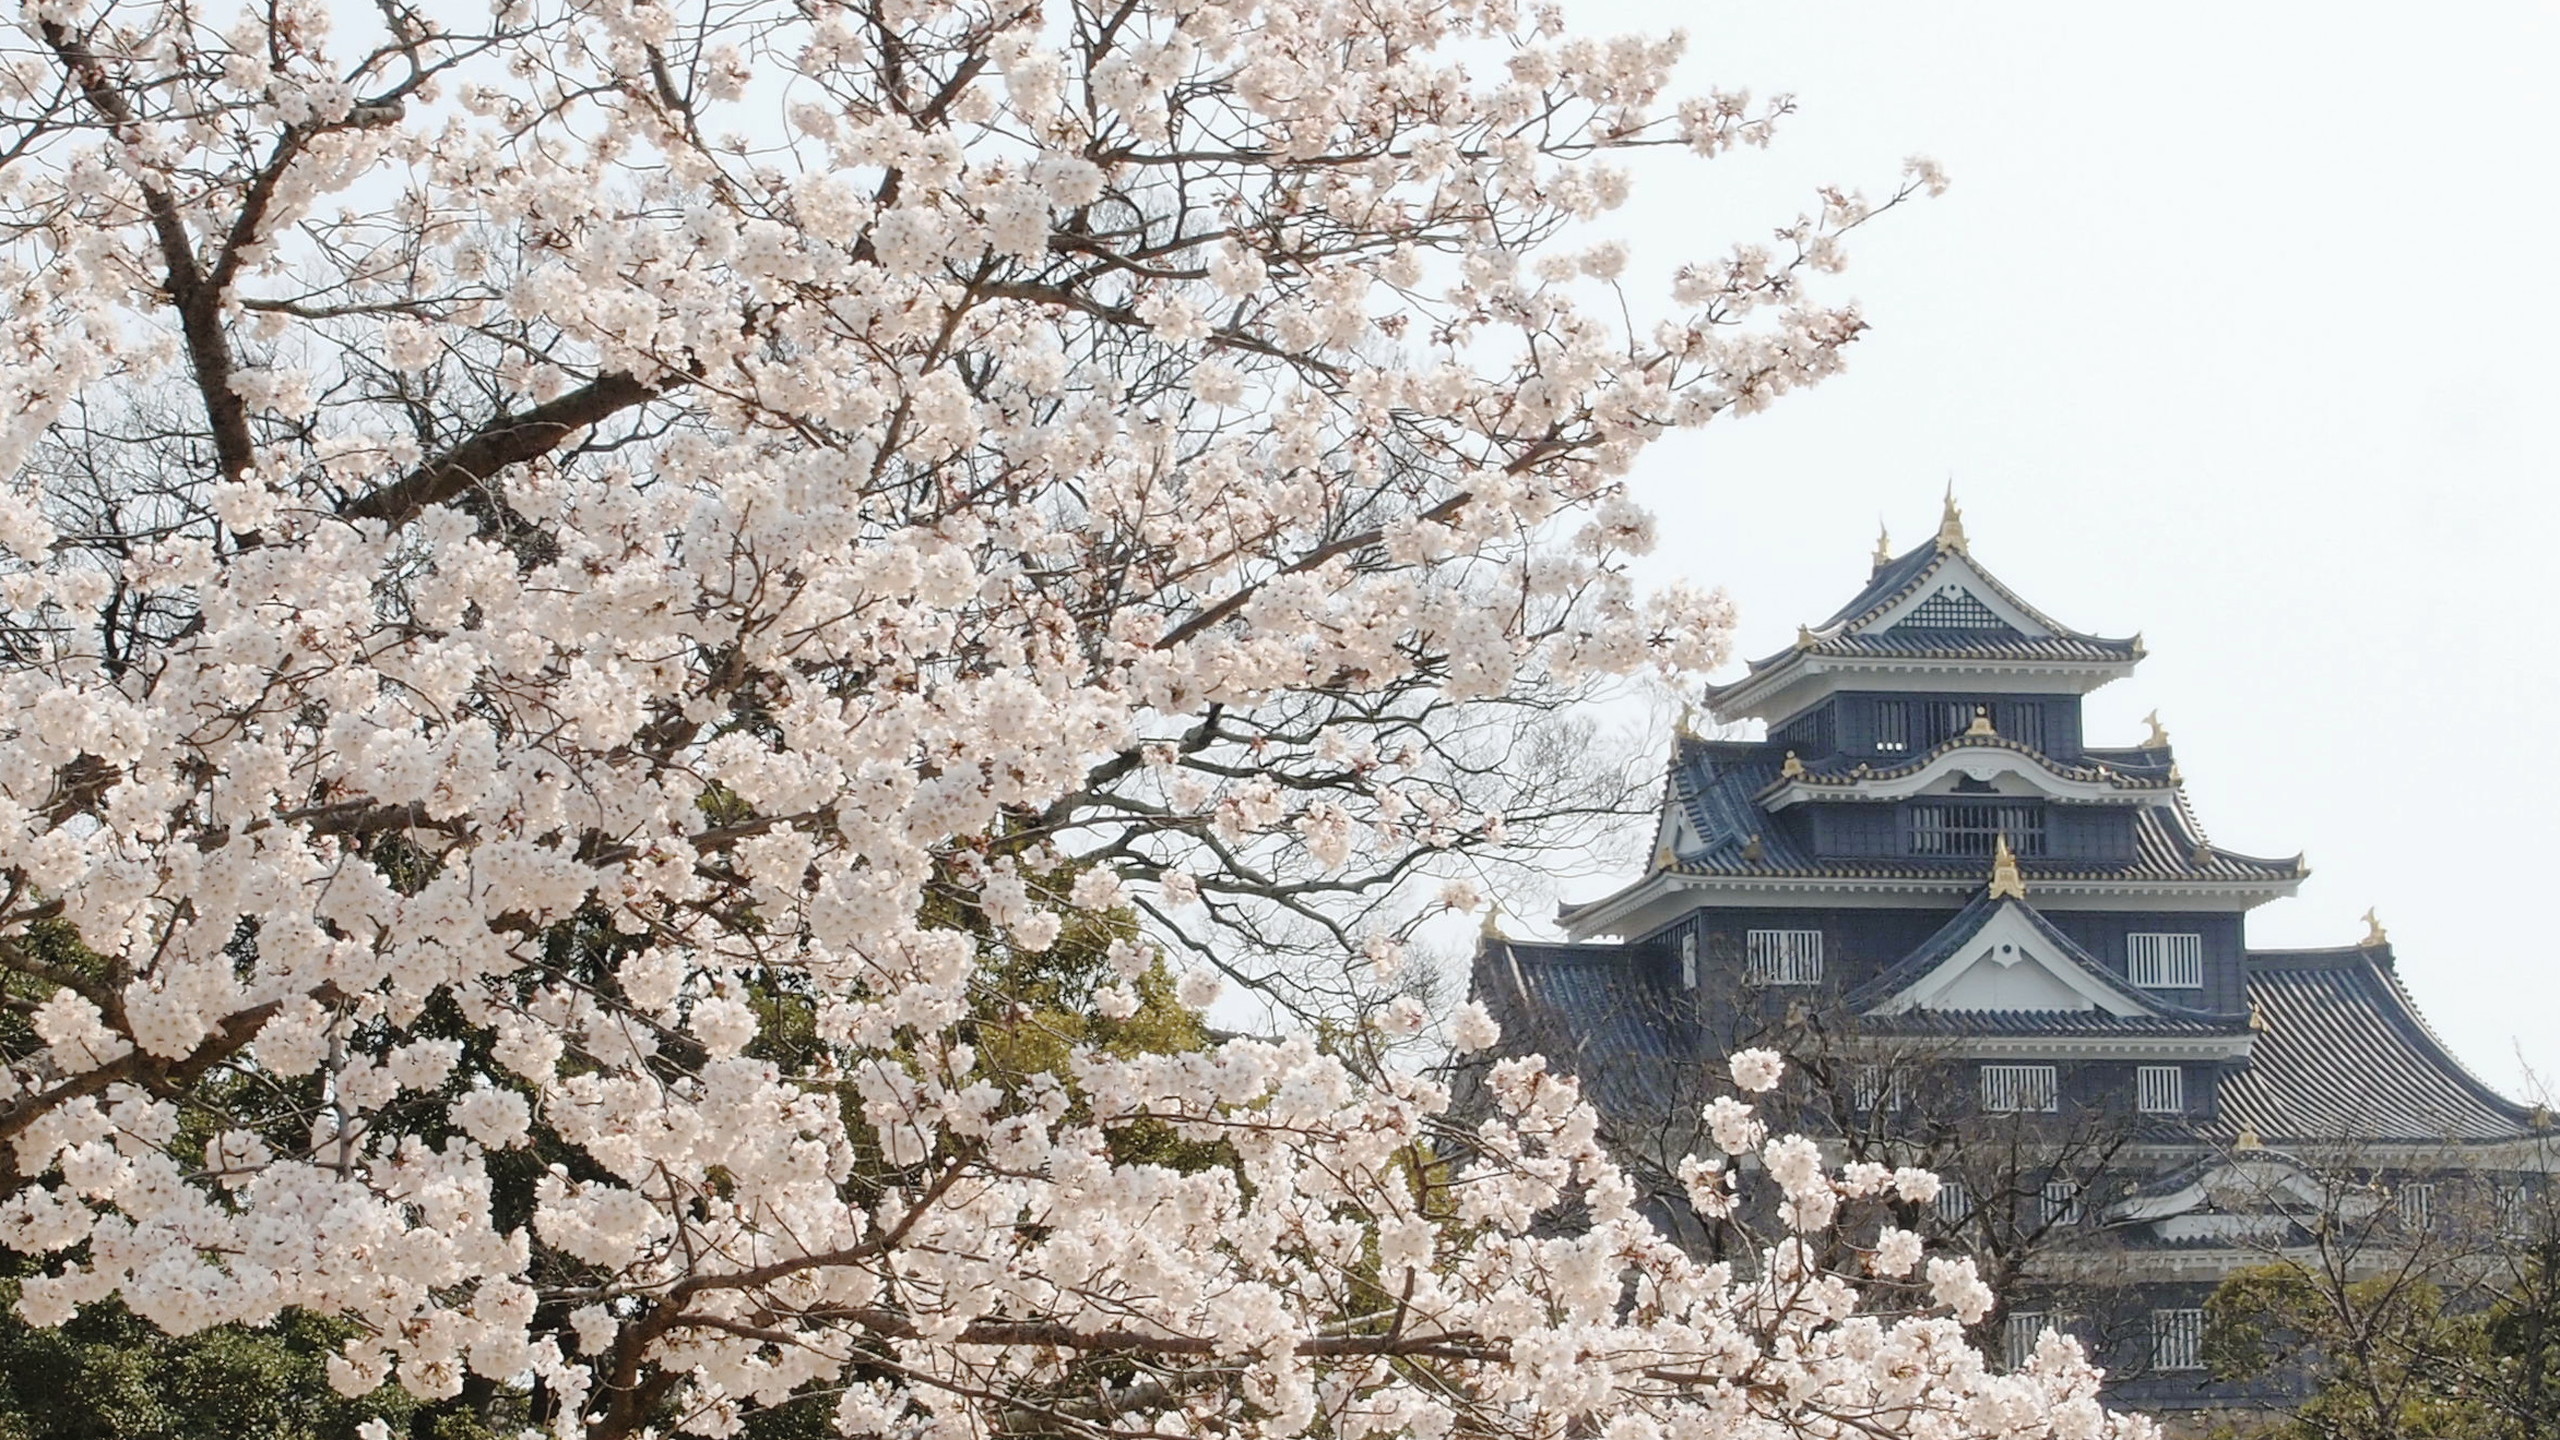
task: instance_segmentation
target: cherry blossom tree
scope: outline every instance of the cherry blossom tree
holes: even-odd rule
[[[1690,1258],[1643,1221],[1572,1085],[1516,1060],[1494,1072],[1495,1115],[1462,1132],[1434,1081],[1298,1034],[1157,1049],[1059,1033],[1055,1067],[1000,1073],[975,1041],[1020,958],[1104,926],[1100,1021],[1209,1000],[1277,916],[1382,970],[1398,962],[1386,894],[1476,905],[1452,864],[1588,812],[1577,790],[1505,762],[1498,719],[1630,672],[1691,673],[1721,657],[1730,616],[1715,596],[1636,593],[1623,564],[1651,535],[1621,483],[1645,443],[1830,374],[1862,322],[1805,290],[1874,212],[1942,182],[1922,163],[1883,201],[1824,191],[1815,212],[1639,292],[1584,226],[1626,193],[1622,151],[1761,144],[1786,106],[1664,97],[1676,43],[1566,38],[1551,15],[1473,0],[504,4],[480,21],[418,8],[33,0],[0,63],[0,965],[0,1246],[50,1260],[18,1304],[39,1325],[113,1298],[172,1333],[310,1312],[353,1327],[331,1373],[343,1391],[514,1386],[557,1434],[730,1433],[759,1408],[822,1395],[848,1435],[1647,1435],[1703,1424],[1723,1433],[2117,1435],[2063,1342],[2014,1375],[1987,1374],[1958,1328],[1990,1301],[1969,1267],[1878,1232],[1851,1277],[1809,1244],[1845,1203],[1929,1182],[1868,1167],[1838,1173],[1725,1095],[1710,1119],[1721,1155],[1684,1170],[1694,1204],[1730,1204],[1730,1157],[1765,1165],[1792,1229],[1740,1269]],[[1377,1014],[1381,1036],[1425,1023],[1409,1001]]]

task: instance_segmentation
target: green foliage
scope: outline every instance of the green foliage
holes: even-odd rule
[[[2500,1408],[2481,1382],[2492,1369],[2487,1316],[2451,1307],[2437,1284],[2402,1270],[2339,1282],[2281,1263],[2243,1270],[2227,1278],[2207,1300],[2204,1357],[2215,1378],[2226,1381],[2276,1380],[2307,1388],[2308,1394],[2271,1433],[2299,1440],[2487,1440],[2513,1434],[2502,1423]]]
[[[398,1433],[452,1440],[481,1440],[496,1433],[458,1403],[424,1407],[392,1385],[350,1401],[327,1385],[326,1361],[346,1332],[339,1324],[296,1311],[263,1328],[224,1326],[187,1337],[169,1337],[112,1303],[92,1306],[61,1329],[35,1329],[8,1314],[0,1317],[0,1440],[303,1440],[347,1440],[365,1420],[380,1418]],[[0,1284],[0,1307],[14,1306],[23,1265]]]

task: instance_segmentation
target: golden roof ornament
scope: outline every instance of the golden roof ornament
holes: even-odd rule
[[[1694,704],[1683,702],[1675,732],[1678,738],[1688,740],[1696,740],[1701,738],[1696,726],[1696,710]]]
[[[2254,1151],[2262,1148],[2262,1141],[2252,1125],[2243,1124],[2234,1143],[2234,1150],[2243,1152]]]
[[[2264,1031],[2267,1027],[2262,1008],[2258,1000],[2252,999],[2250,1003],[2248,1024],[2251,1031]]]
[[[1890,564],[1893,559],[1890,544],[1889,532],[1880,519],[1879,532],[1873,557],[1873,573],[1879,573]]]
[[[1755,864],[1763,863],[1765,852],[1761,837],[1757,832],[1746,838],[1741,849],[1742,858],[1747,862]]]
[[[1807,774],[1806,768],[1796,753],[1791,750],[1786,753],[1781,770],[1782,777],[1789,779],[1799,779]]]
[[[2149,734],[2142,747],[2146,749],[2166,749],[2169,744],[2169,736],[2160,720],[2158,711],[2154,709],[2144,717],[2144,723],[2148,726]]]
[[[1962,519],[1961,509],[1954,496],[1950,478],[1943,503],[1941,524],[1936,540],[1941,548],[1964,553],[1968,543]]]
[[[1987,705],[1977,705],[1974,718],[1965,732],[1967,737],[1996,737],[1997,733]]]
[[[1670,837],[1666,834],[1661,840],[1654,855],[1652,868],[1657,871],[1670,869],[1677,860]]]
[[[2026,889],[2015,857],[2004,834],[1996,837],[1993,864],[1988,885],[1988,896],[1995,900],[2004,898],[2022,900],[2026,897]]]
[[[1480,927],[1480,935],[1487,939],[1496,940],[1508,939],[1501,927],[1502,913],[1499,904],[1490,904]]]
[[[2379,948],[2389,944],[2387,931],[2377,917],[2377,909],[2369,908],[2362,918],[2367,926],[2367,933],[2362,943],[2365,948]]]
[[[1818,637],[1810,626],[1800,623],[1796,642],[1798,648],[1812,648],[1818,641]]]

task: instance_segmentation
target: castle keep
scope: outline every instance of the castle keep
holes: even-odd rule
[[[1854,1153],[1929,1161],[1952,1180],[1934,1210],[1941,1241],[1982,1252],[2006,1272],[2007,1336],[2017,1349],[2050,1324],[2076,1330],[2119,1377],[2119,1401],[2168,1409],[2224,1403],[2200,1368],[2201,1301],[2216,1280],[2286,1244],[2325,1192],[2318,1177],[2349,1166],[2411,1227],[2445,1223],[2453,1193],[2512,1198],[2544,1167],[2545,1118],[2476,1080],[2412,1008],[2382,928],[2329,951],[2251,950],[2249,912],[2298,888],[2308,872],[2299,856],[2261,857],[2217,846],[2196,819],[2170,740],[2157,723],[2125,744],[2084,733],[2082,697],[2139,665],[2144,643],[2072,630],[2015,595],[1972,556],[1952,498],[1936,536],[1900,556],[1880,545],[1867,584],[1836,613],[1704,698],[1726,729],[1761,721],[1765,740],[1676,738],[1651,865],[1616,893],[1559,912],[1569,944],[1486,937],[1475,958],[1474,989],[1505,1027],[1505,1045],[1579,1074],[1622,1152],[1667,1163],[1680,1149],[1708,1068],[1735,1045],[1780,1042],[1797,1061],[1798,1123]],[[1654,1202],[1668,1224],[1700,1229],[1667,1182]]]

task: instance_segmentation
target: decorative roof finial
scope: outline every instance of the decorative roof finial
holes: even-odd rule
[[[1503,940],[1508,938],[1501,928],[1502,912],[1499,904],[1489,904],[1479,932],[1484,938],[1494,940]]]
[[[1954,496],[1950,477],[1944,499],[1941,525],[1936,539],[1940,547],[1961,552],[1965,551],[1968,543],[1963,524],[1961,509]]]
[[[1676,862],[1676,855],[1670,838],[1667,833],[1661,840],[1653,857],[1652,869],[1656,871],[1669,870]]]
[[[2267,1027],[2261,1004],[2253,998],[2250,1002],[2248,1024],[2251,1031],[2264,1031]]]
[[[1802,778],[1807,772],[1805,766],[1794,750],[1788,750],[1785,755],[1781,770],[1782,777],[1789,779]]]
[[[1997,735],[1988,705],[1977,705],[1974,717],[1964,734],[1968,737],[1993,737]]]
[[[2004,834],[1996,838],[1992,869],[1988,885],[1988,896],[1995,900],[2005,898],[2024,900],[2026,889],[2014,855]]]
[[[2243,1124],[2234,1142],[2235,1151],[2245,1152],[2259,1150],[2263,1144],[2253,1125]]]
[[[1746,838],[1741,849],[1741,856],[1747,862],[1755,864],[1762,863],[1766,857],[1761,835],[1755,833]]]
[[[1694,704],[1683,701],[1675,732],[1678,739],[1697,740],[1701,737],[1696,727],[1696,712]]]
[[[1891,563],[1892,557],[1889,532],[1880,517],[1879,532],[1873,557],[1873,573],[1879,573]]]
[[[1800,623],[1796,643],[1798,648],[1811,648],[1816,644],[1819,638],[1810,626]]]
[[[2143,717],[2149,732],[2142,748],[2149,749],[2166,749],[2169,744],[2169,736],[2159,717],[2159,712],[2155,709]]]
[[[2362,944],[2366,948],[2380,948],[2389,944],[2387,931],[2378,919],[2376,909],[2370,907],[2362,917],[2368,928]]]

